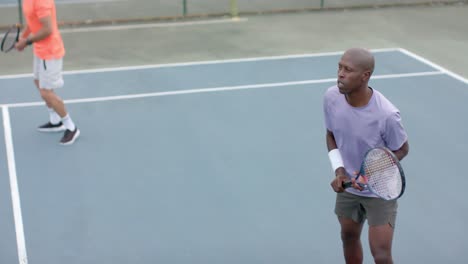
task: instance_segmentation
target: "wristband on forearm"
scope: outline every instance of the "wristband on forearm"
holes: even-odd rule
[[[339,168],[344,166],[341,154],[339,150],[339,149],[335,148],[337,149],[332,149],[328,154],[333,171],[334,172]]]
[[[34,42],[28,37],[26,40],[26,45],[28,45],[28,46],[32,44]]]

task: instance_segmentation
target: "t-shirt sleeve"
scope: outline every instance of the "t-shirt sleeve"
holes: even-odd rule
[[[395,112],[387,117],[385,124],[385,130],[383,134],[383,138],[388,148],[393,151],[398,150],[407,140],[407,134],[402,124],[401,116],[399,112]]]
[[[324,97],[323,104],[323,110],[324,116],[325,126],[327,130],[332,131],[331,123],[330,118],[329,107],[328,102],[326,94]]]
[[[36,4],[35,6],[36,14],[38,18],[43,18],[49,16],[51,16],[53,7],[53,0],[41,0],[34,3]]]

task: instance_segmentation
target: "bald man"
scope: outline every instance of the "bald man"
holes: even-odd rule
[[[375,263],[393,263],[391,250],[397,212],[397,200],[386,201],[377,197],[367,190],[363,190],[359,185],[355,184],[354,176],[359,169],[365,154],[369,149],[376,147],[386,147],[393,151],[400,160],[408,154],[409,148],[407,135],[402,124],[399,110],[379,92],[368,85],[371,76],[374,70],[374,57],[367,49],[353,48],[346,51],[342,56],[338,64],[338,75],[337,84],[327,90],[324,96],[323,105],[326,129],[326,141],[330,160],[335,176],[331,183],[332,189],[337,193],[335,207],[335,212],[341,227],[341,236],[346,264],[363,263],[363,251],[360,238],[365,219],[369,226],[369,243]],[[353,181],[353,188],[343,189],[342,184],[346,181]]]

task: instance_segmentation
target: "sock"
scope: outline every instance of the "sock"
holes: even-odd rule
[[[54,124],[58,124],[61,120],[60,116],[51,108],[48,108],[49,116],[50,123]]]
[[[66,129],[71,130],[69,131],[74,131],[76,127],[74,123],[68,113],[66,116],[62,118],[62,122]]]

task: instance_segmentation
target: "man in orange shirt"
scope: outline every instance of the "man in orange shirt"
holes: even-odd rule
[[[60,143],[63,145],[70,145],[79,137],[80,132],[72,120],[66,109],[63,100],[53,90],[62,87],[64,83],[62,75],[63,61],[65,50],[62,38],[58,29],[55,4],[53,0],[23,0],[23,11],[27,22],[19,40],[16,44],[17,51],[23,51],[26,46],[33,44],[34,50],[34,61],[33,66],[34,78],[34,82],[47,106],[49,111],[49,122],[38,127],[38,130],[42,132],[52,132],[65,131]]]

